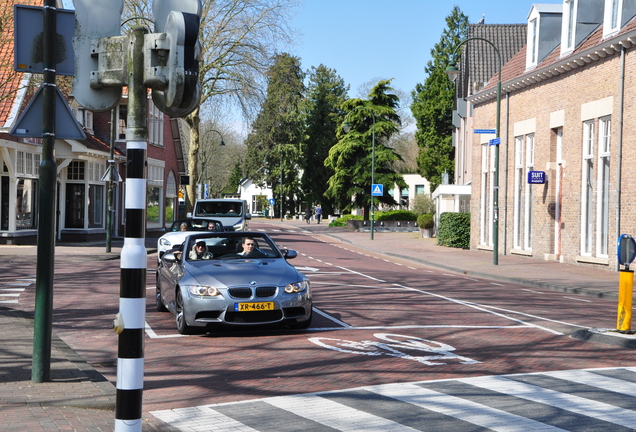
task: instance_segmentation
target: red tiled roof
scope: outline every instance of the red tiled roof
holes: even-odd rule
[[[536,68],[529,70],[526,69],[526,47],[523,48],[502,67],[501,78],[502,83],[516,80],[527,74],[529,75],[533,72],[548,68],[568,59],[576,60],[579,54],[585,53],[597,47],[601,47],[608,44],[608,40],[613,39],[634,31],[636,28],[636,18],[634,18],[621,29],[617,34],[605,39],[603,37],[603,28],[602,24],[571,53],[562,57],[559,44]],[[496,86],[497,80],[497,75],[496,73],[477,95],[481,95],[485,99],[490,99],[485,94],[492,93]]]

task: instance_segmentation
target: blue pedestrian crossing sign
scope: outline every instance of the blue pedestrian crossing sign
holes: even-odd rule
[[[372,187],[372,196],[383,196],[383,184],[373,184]]]

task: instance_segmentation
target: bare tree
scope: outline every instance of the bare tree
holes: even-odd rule
[[[250,119],[257,110],[264,95],[267,70],[271,64],[272,57],[280,48],[293,43],[293,32],[288,24],[300,0],[220,0],[203,2],[203,7],[200,30],[201,56],[200,61],[199,76],[202,87],[201,105],[185,119],[190,129],[190,140],[187,159],[189,173],[192,179],[200,178],[199,169],[201,106],[212,103],[230,107],[237,107],[246,119]],[[125,19],[135,17],[152,18],[151,0],[125,0]],[[187,193],[186,209],[192,209],[196,193],[196,184],[192,183],[186,187]],[[132,20],[131,23],[149,25],[137,20]]]

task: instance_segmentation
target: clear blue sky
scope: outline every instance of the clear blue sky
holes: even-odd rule
[[[533,2],[520,0],[488,0],[480,2],[472,0],[304,0],[293,25],[303,35],[294,47],[289,49],[290,54],[300,57],[303,70],[322,64],[336,71],[350,87],[349,97],[358,97],[358,86],[376,78],[394,78],[392,87],[410,93],[417,83],[423,83],[425,79],[424,68],[430,57],[430,50],[439,41],[446,26],[445,18],[449,15],[456,4],[469,19],[469,23],[476,23],[485,12],[485,24],[496,24],[525,23]],[[547,0],[541,3],[562,3],[558,0]]]

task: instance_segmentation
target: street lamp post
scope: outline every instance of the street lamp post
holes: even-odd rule
[[[492,225],[493,235],[493,265],[498,265],[498,219],[499,177],[499,142],[495,144],[495,168],[493,182],[493,221]],[[502,64],[500,52],[496,46],[490,41],[484,38],[478,37],[471,37],[458,44],[453,53],[454,58],[461,46],[472,40],[480,40],[489,44],[496,51],[498,62],[497,87],[496,114],[496,123],[495,138],[500,139],[501,83],[501,76]],[[447,67],[445,72],[454,83],[460,72],[454,62]]]
[[[210,132],[214,132],[220,136],[221,140],[218,146],[225,146],[225,143],[223,137],[221,133],[213,129],[207,129],[204,133],[203,137],[207,137],[207,136]],[[209,181],[208,168],[210,164],[206,162],[205,171],[205,178],[208,182]]]
[[[348,112],[345,117],[345,121],[349,115],[352,111],[363,109],[367,111],[371,114],[373,123],[372,128],[372,151],[371,174],[371,184],[369,190],[371,194],[370,215],[370,239],[374,241],[374,212],[375,208],[374,203],[374,198],[372,189],[375,182],[374,176],[375,172],[375,125],[376,121],[374,112],[366,107],[356,107]],[[345,122],[343,126],[343,130],[347,133],[350,131],[351,127],[349,123]]]

